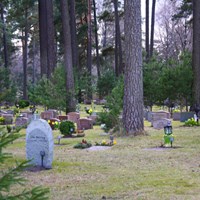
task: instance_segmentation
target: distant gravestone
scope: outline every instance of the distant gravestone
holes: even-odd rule
[[[26,156],[28,160],[31,160],[30,163],[36,166],[40,166],[48,169],[52,168],[53,154],[54,143],[53,138],[52,130],[49,124],[45,120],[41,119],[35,119],[37,120],[33,120],[27,128],[26,133]]]
[[[53,112],[51,111],[43,111],[45,112],[41,112],[41,118],[47,120],[52,119],[50,118],[54,118]]]
[[[19,116],[18,118],[17,116],[15,123],[16,127],[21,127],[25,126],[26,128],[27,124],[28,126],[29,120],[27,117]]]
[[[181,112],[180,121],[183,122],[187,121],[189,119],[194,117],[194,112]]]
[[[170,123],[172,122],[168,119],[164,118],[157,120],[152,122],[153,129],[154,128],[159,130],[160,129],[162,129]]]
[[[83,130],[92,129],[93,127],[93,123],[91,119],[85,118],[80,118],[77,124],[77,126],[79,130]]]
[[[75,123],[78,123],[78,121],[80,118],[80,113],[76,112],[69,112],[71,113],[67,113],[68,121],[71,121]]]
[[[5,119],[5,124],[12,124],[13,122],[13,114],[1,114],[0,116],[4,117]]]

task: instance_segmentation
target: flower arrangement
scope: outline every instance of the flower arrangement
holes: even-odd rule
[[[99,142],[95,142],[95,145],[98,146],[112,146],[116,144],[117,144],[116,140],[109,140],[111,141],[102,140],[102,142],[98,143]]]
[[[74,144],[74,148],[83,149],[91,147],[93,145],[91,143],[86,141],[86,140],[83,139],[81,142],[75,145]]]
[[[85,110],[87,114],[91,115],[93,112],[92,108],[89,108],[85,107]]]
[[[48,120],[49,125],[51,126],[52,130],[57,129],[59,129],[60,123],[61,122],[56,121]]]

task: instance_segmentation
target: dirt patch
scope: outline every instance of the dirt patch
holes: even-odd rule
[[[96,151],[107,150],[111,148],[112,147],[106,146],[93,146],[89,148],[86,150],[91,151]]]
[[[50,170],[46,168],[41,166],[32,166],[27,168],[26,167],[25,171],[34,172],[39,172],[45,170]]]

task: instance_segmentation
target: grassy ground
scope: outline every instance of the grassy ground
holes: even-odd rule
[[[146,136],[130,137],[116,137],[117,144],[110,149],[99,151],[94,151],[75,149],[72,147],[83,138],[69,138],[61,139],[62,145],[54,145],[54,157],[52,169],[38,172],[23,172],[23,176],[29,180],[25,187],[31,187],[41,185],[50,188],[50,200],[87,200],[114,199],[118,200],[129,199],[127,200],[140,199],[178,199],[182,200],[195,199],[200,199],[200,162],[199,158],[200,152],[200,145],[199,128],[190,128],[182,127],[180,122],[173,122],[173,128],[175,139],[174,144],[174,148],[158,148],[161,144],[163,140],[163,130],[158,131],[151,128],[149,123],[145,121],[145,126]],[[5,151],[13,153],[15,159],[20,160],[25,160],[25,130],[21,131],[22,137],[9,146]],[[95,141],[99,142],[105,139],[109,140],[109,136],[101,136],[102,130],[98,127],[94,127],[94,129],[85,131],[86,135],[84,139],[90,141],[94,144]],[[57,143],[56,138],[60,132],[54,131],[55,144]],[[7,168],[14,163],[11,159],[5,167]]]

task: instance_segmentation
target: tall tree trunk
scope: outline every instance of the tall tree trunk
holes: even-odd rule
[[[66,108],[66,114],[69,112],[75,111],[76,102],[75,101],[74,82],[73,67],[72,54],[71,37],[70,22],[68,4],[67,0],[61,0],[61,12],[62,24],[63,32],[64,50],[64,62],[66,77],[66,90],[67,94],[66,103],[67,103]]]
[[[192,57],[193,73],[194,79],[193,84],[194,100],[194,104],[199,107],[200,107],[200,1],[198,0],[193,0],[193,52]]]
[[[114,5],[115,21],[115,62],[116,76],[119,76],[122,72],[122,55],[121,38],[120,27],[119,22],[118,5],[118,0],[115,0],[113,1]]]
[[[38,0],[39,2],[38,6],[39,12],[39,22],[40,42],[40,58],[41,72],[41,76],[45,75],[49,78],[55,67],[56,63],[56,55],[54,38],[55,30],[54,32],[53,15],[53,7],[52,0]]]
[[[98,77],[100,77],[100,65],[99,54],[98,39],[98,34],[97,30],[98,30],[97,24],[96,11],[96,5],[95,0],[93,0],[94,12],[94,19],[95,33],[95,39],[96,53],[96,59],[97,73]]]
[[[91,85],[92,81],[91,82],[92,68],[92,35],[91,14],[91,0],[88,0],[88,6],[87,23],[88,27],[87,42],[87,66],[89,78],[88,81],[89,81],[88,85]],[[91,99],[92,99],[92,92],[90,91],[88,91],[88,98]]]
[[[78,47],[77,42],[76,26],[75,9],[75,2],[76,1],[73,0],[69,1],[69,7],[70,21],[71,33],[72,49],[73,66],[76,70],[78,74],[80,70],[79,61]],[[79,78],[79,75],[78,76]]]
[[[124,91],[123,108],[123,122],[125,130],[128,135],[136,135],[143,134],[144,127],[143,116],[143,91],[142,56],[141,21],[141,1],[139,0],[129,1],[131,0],[125,0],[125,54],[126,58],[125,63]]]
[[[4,16],[4,10],[3,5],[4,4],[0,3],[1,20],[3,33],[3,40],[4,56],[4,64],[6,69],[8,69],[8,54],[7,41],[7,37],[5,25]]]
[[[156,0],[152,0],[152,11],[151,26],[151,34],[150,49],[150,59],[153,55],[154,41],[154,34],[155,20],[155,12]]]
[[[145,30],[146,28],[145,37],[146,38],[145,41],[146,55],[146,62],[150,61],[149,60],[149,0],[146,0],[146,15]]]
[[[23,53],[23,97],[24,99],[28,99],[27,90],[27,64],[28,48],[28,20],[27,22],[28,18],[28,10],[26,7],[25,14],[25,27],[22,35],[22,39]]]

